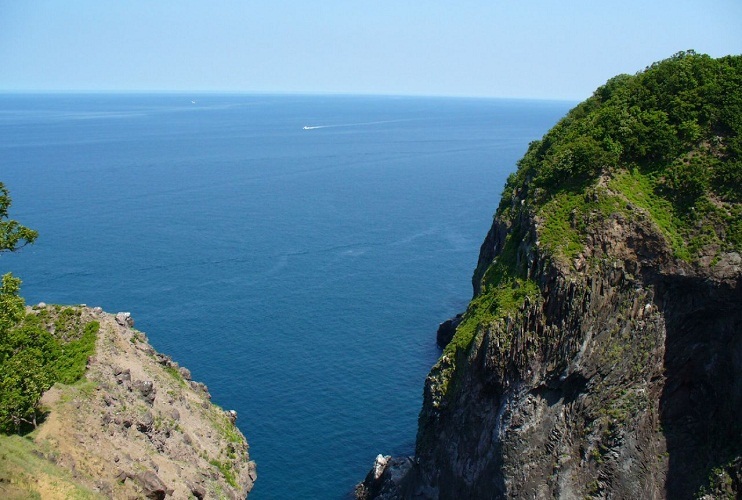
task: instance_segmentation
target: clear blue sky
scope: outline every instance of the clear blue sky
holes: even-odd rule
[[[56,0],[0,0],[0,90],[232,91],[362,93],[514,97],[581,100],[614,74],[634,72],[686,48],[717,56],[742,53],[742,0],[577,0],[458,0],[325,0],[309,1],[279,0]]]

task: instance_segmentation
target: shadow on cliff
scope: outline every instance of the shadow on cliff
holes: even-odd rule
[[[656,304],[663,311],[666,324],[665,356],[664,360],[665,382],[660,402],[660,416],[668,454],[668,470],[665,484],[667,499],[693,498],[708,479],[711,469],[723,465],[742,452],[742,421],[739,414],[742,406],[742,278],[732,285],[694,277],[666,276],[658,280]]]

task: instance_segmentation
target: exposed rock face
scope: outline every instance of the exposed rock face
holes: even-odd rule
[[[670,249],[650,224],[614,217],[595,227],[592,260],[598,264],[580,271],[544,258],[536,244],[535,221],[531,220],[519,246],[519,260],[528,263],[530,277],[538,282],[543,296],[532,302],[526,300],[518,312],[478,332],[465,358],[460,360],[444,394],[440,389],[447,362],[445,355],[428,376],[420,419],[415,464],[405,476],[368,477],[364,486],[370,498],[582,498],[586,496],[622,498],[690,498],[701,488],[712,469],[720,467],[742,450],[742,419],[738,418],[742,397],[742,281],[735,254],[724,255],[715,266],[704,268],[673,261]],[[480,262],[492,261],[502,251],[509,224],[497,219],[482,249]]]
[[[456,330],[462,319],[462,315],[458,314],[453,318],[448,319],[440,324],[436,336],[436,342],[439,347],[444,348],[452,339],[455,334]]]
[[[131,315],[109,315],[97,309],[83,308],[83,316],[101,322],[94,356],[89,360],[85,382],[69,386],[55,386],[45,394],[42,403],[50,410],[45,422],[40,426],[35,441],[45,458],[70,471],[75,479],[91,490],[113,498],[246,498],[256,478],[255,464],[250,459],[245,438],[235,426],[236,412],[226,412],[211,403],[206,385],[190,381],[190,371],[181,367],[169,357],[155,352],[148,343],[144,334],[133,329]]]

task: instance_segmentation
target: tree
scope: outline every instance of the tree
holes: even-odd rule
[[[5,357],[3,354],[4,349],[9,343],[11,329],[18,325],[25,315],[25,304],[23,298],[18,295],[20,288],[21,280],[8,273],[3,276],[0,285],[0,364],[4,361]]]
[[[19,296],[21,280],[8,273],[3,276],[0,286],[0,430],[7,431],[14,429],[19,432],[22,421],[35,426],[38,401],[41,395],[50,385],[47,373],[40,367],[43,361],[42,352],[35,346],[18,336],[17,327],[25,317],[25,307],[23,298]],[[34,241],[39,233],[7,218],[11,201],[8,192],[3,183],[0,183],[0,252],[14,251]]]
[[[48,318],[46,311],[26,314],[24,299],[19,295],[21,280],[8,273],[0,281],[0,432],[20,432],[32,426],[36,427],[40,410],[39,403],[41,397],[56,381],[71,384],[83,376],[88,358],[94,352],[99,322],[85,323],[72,321],[81,314],[64,308],[54,323],[54,332],[65,332],[58,338],[51,333],[40,318],[43,313]],[[34,241],[38,233],[8,218],[8,211],[11,201],[4,185],[0,182],[0,252],[12,252]]]
[[[4,184],[0,181],[0,252],[7,251],[14,251],[26,245],[34,242],[38,235],[37,231],[27,228],[16,221],[8,219],[8,211],[11,201],[8,191]]]
[[[22,225],[16,221],[8,219],[8,210],[12,201],[4,184],[0,181],[0,252],[8,251],[12,252],[34,241],[39,236],[37,232]],[[24,315],[24,300],[18,295],[21,281],[8,273],[3,276],[0,288],[0,343],[5,344],[10,329],[20,322]],[[1,357],[0,364],[4,361]]]
[[[20,432],[22,423],[29,424],[36,428],[39,401],[44,392],[52,385],[53,381],[49,373],[45,368],[41,351],[34,347],[27,347],[0,364],[0,430]]]

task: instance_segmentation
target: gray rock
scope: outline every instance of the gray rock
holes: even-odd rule
[[[154,420],[152,413],[148,411],[138,419],[137,424],[137,428],[140,432],[144,433],[148,433],[152,431]]]
[[[414,463],[411,457],[395,458],[378,454],[373,467],[362,484],[357,485],[355,492],[357,498],[362,500],[373,499],[380,499],[389,500],[410,497],[409,491],[409,477]],[[413,498],[435,498],[435,495],[420,495]]]
[[[374,463],[373,470],[374,479],[377,480],[379,479],[384,471],[391,456],[385,456],[378,454],[376,458]]]
[[[145,340],[144,343],[138,343],[136,344],[136,348],[146,354],[150,355],[154,355],[155,351]]]
[[[193,381],[189,381],[190,385],[194,390],[198,391],[203,392],[208,399],[211,399],[211,396],[206,385],[202,383]]]
[[[445,348],[452,339],[458,326],[461,322],[463,318],[462,314],[458,314],[453,318],[447,320],[440,324],[436,336],[437,345],[441,348]]]
[[[167,366],[171,366],[172,364],[172,358],[169,356],[161,353],[157,353],[156,355],[155,353],[155,358],[159,364]]]
[[[145,401],[150,404],[154,402],[156,391],[152,381],[136,381],[132,384],[134,388],[139,391]]]
[[[146,498],[157,500],[164,500],[167,495],[172,494],[173,490],[168,489],[167,487],[154,471],[149,470],[137,475],[134,478],[141,487]]]
[[[125,471],[121,471],[116,475],[116,480],[121,483],[123,483],[128,479],[132,479],[133,475]]]
[[[113,367],[114,376],[117,384],[122,385],[128,386],[131,381],[131,374],[129,369],[123,369],[119,367]]]
[[[188,482],[187,486],[191,492],[192,495],[198,499],[202,499],[206,497],[206,492],[205,488],[201,485],[196,483],[192,483]]]
[[[130,312],[118,312],[115,316],[115,320],[119,325],[127,327],[134,327],[134,321],[132,317]]]

